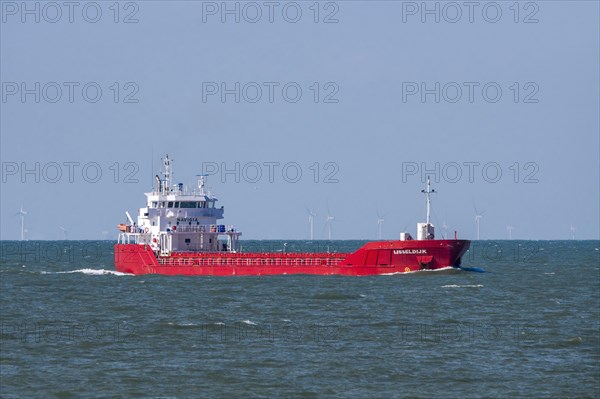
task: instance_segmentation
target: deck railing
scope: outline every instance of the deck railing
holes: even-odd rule
[[[152,238],[150,234],[138,233],[130,233],[126,232],[124,233],[120,233],[118,237],[118,244],[150,244]]]
[[[325,257],[321,255],[319,256],[311,256],[315,254],[295,254],[291,256],[282,257],[281,255],[275,256],[257,256],[256,254],[248,255],[241,254],[234,256],[222,256],[217,253],[212,253],[211,256],[187,257],[174,256],[168,257],[159,257],[158,261],[160,265],[183,266],[324,266],[336,266],[345,258],[346,254],[337,254]]]

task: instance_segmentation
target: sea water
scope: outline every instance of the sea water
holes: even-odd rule
[[[4,398],[43,397],[83,397],[338,398],[440,397],[451,398],[508,397],[597,398],[600,390],[600,243],[596,241],[477,241],[463,258],[462,269],[383,276],[352,277],[295,275],[250,277],[174,277],[154,275],[134,276],[114,271],[112,241],[5,241],[1,243],[0,289],[0,396]],[[319,251],[344,252],[356,250],[363,241],[243,241],[243,251]]]

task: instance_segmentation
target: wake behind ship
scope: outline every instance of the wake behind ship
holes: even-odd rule
[[[114,249],[116,271],[138,275],[147,274],[216,276],[298,274],[337,275],[371,275],[401,273],[459,266],[463,255],[470,246],[470,241],[454,239],[434,239],[434,227],[430,222],[430,195],[433,191],[427,179],[427,188],[421,191],[426,194],[426,223],[417,223],[417,240],[407,233],[400,233],[400,240],[370,242],[352,253],[301,253],[257,252],[247,253],[240,251],[239,237],[243,234],[231,225],[217,224],[224,216],[224,207],[216,205],[218,199],[205,189],[206,175],[198,175],[198,188],[190,191],[181,184],[172,185],[172,161],[168,155],[163,159],[164,170],[161,177],[156,175],[156,184],[152,192],[145,193],[147,199],[146,206],[138,210],[136,223],[127,211],[128,223],[119,225],[119,237]]]

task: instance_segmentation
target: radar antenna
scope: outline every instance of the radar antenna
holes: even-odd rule
[[[172,169],[172,160],[170,159],[168,154],[163,158],[164,170],[164,182],[163,189],[165,192],[169,192],[171,188],[171,181],[173,176]]]

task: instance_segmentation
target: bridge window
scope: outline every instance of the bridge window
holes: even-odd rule
[[[168,202],[168,208],[172,208],[174,205],[174,203],[172,202]]]
[[[196,208],[196,202],[190,201],[183,201],[185,202],[181,202],[180,205],[181,208]]]

